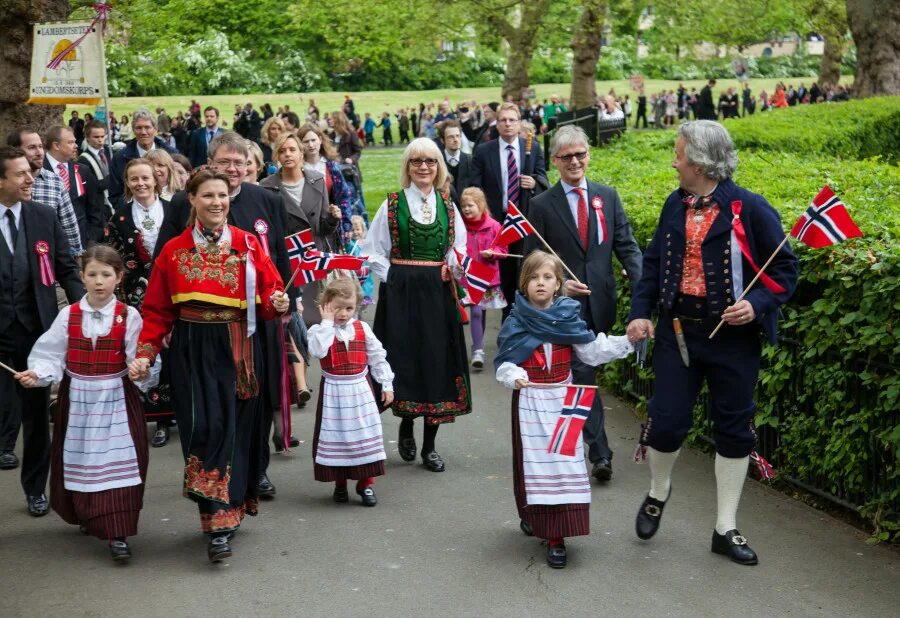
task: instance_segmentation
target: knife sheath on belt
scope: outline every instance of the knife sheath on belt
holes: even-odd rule
[[[689,356],[686,341],[683,332],[681,323],[678,317],[674,317],[672,322],[676,341],[682,361],[686,367],[690,366]]]

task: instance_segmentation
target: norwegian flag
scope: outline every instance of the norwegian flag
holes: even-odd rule
[[[309,270],[304,267],[304,259],[308,253],[315,250],[315,244],[313,240],[311,230],[307,229],[291,236],[286,237],[285,240],[290,264],[293,271],[300,271],[296,278],[296,285],[301,286],[326,277],[328,273],[324,270]]]
[[[308,249],[300,260],[300,268],[306,270],[323,271],[341,269],[357,271],[361,269],[368,258],[364,256],[357,257],[349,255],[324,252],[313,249]]]
[[[471,299],[473,304],[478,304],[482,299],[487,289],[491,287],[491,281],[493,277],[493,270],[488,266],[478,262],[454,248],[457,260],[464,273],[463,283]]]
[[[494,242],[494,244],[509,245],[536,232],[530,223],[512,202],[508,202],[508,206],[507,215],[505,219],[500,232]]]
[[[567,386],[563,406],[549,444],[547,452],[570,456],[574,456],[576,447],[581,439],[582,431],[591,409],[596,390],[573,386]]]
[[[860,237],[864,235],[852,220],[844,205],[826,184],[813,200],[811,205],[795,224],[791,231],[791,235],[812,248],[821,248],[841,242],[849,238]]]

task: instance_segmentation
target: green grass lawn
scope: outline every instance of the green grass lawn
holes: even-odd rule
[[[197,99],[203,107],[210,105],[217,107],[228,124],[232,122],[234,106],[252,102],[257,109],[263,103],[269,103],[276,111],[279,106],[289,105],[291,110],[303,115],[311,97],[323,113],[339,109],[343,102],[345,92],[314,92],[310,93],[225,95],[199,96],[195,95],[146,97],[111,98],[110,108],[118,115],[123,113],[131,115],[136,108],[145,107],[153,111],[158,107],[164,107],[170,115],[187,110],[192,99]],[[500,91],[498,87],[465,88],[419,91],[369,91],[352,93],[357,112],[377,114],[423,103],[439,103],[446,95],[452,104],[463,101],[475,100],[481,103],[499,99]],[[815,78],[802,77],[778,79],[751,79],[751,87],[756,95],[762,88],[771,94],[776,83],[780,81],[797,86],[802,82],[809,86]],[[665,89],[676,89],[680,83],[689,88],[701,88],[706,80],[686,80],[682,82],[667,80],[646,80],[645,87],[648,94]],[[540,84],[533,87],[539,100],[555,94],[565,97],[569,97],[570,83]],[[611,88],[621,95],[630,94],[633,98],[635,94],[627,80],[597,81],[597,93],[607,94]],[[740,84],[736,79],[718,80],[716,93],[732,86],[740,89]],[[69,106],[67,111],[76,110],[81,113],[94,111],[90,106]],[[852,82],[852,76],[844,76],[842,82]]]

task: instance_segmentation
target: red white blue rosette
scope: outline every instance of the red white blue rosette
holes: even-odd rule
[[[35,243],[34,248],[38,258],[41,280],[42,284],[49,287],[55,284],[55,275],[49,255],[50,249],[48,242],[41,240]]]
[[[254,224],[254,229],[260,240],[263,249],[266,255],[270,255],[267,236],[269,228],[268,223],[262,219],[257,219]]]
[[[598,242],[598,246],[603,244],[603,243],[608,237],[604,213],[603,212],[603,199],[598,195],[596,195],[592,198],[591,203],[592,209],[594,210],[597,221]]]

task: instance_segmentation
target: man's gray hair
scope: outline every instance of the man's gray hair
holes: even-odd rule
[[[213,138],[208,145],[207,154],[209,160],[213,160],[218,150],[223,147],[229,150],[236,152],[246,158],[250,157],[246,139],[236,132],[232,131],[225,131]]]
[[[683,138],[685,146],[685,153],[689,163],[698,166],[703,169],[705,176],[720,182],[731,178],[738,165],[738,159],[733,142],[728,132],[720,123],[708,120],[686,121],[679,126],[678,135]]]
[[[132,127],[138,120],[148,120],[152,125],[155,129],[157,126],[157,119],[148,109],[144,108],[139,108],[133,112],[131,119]]]
[[[584,130],[580,127],[575,125],[565,125],[556,131],[552,139],[550,149],[550,155],[555,156],[561,149],[577,145],[584,145],[585,149],[589,149],[589,142],[588,137]]]

